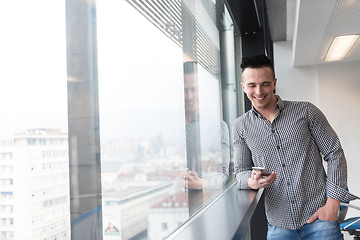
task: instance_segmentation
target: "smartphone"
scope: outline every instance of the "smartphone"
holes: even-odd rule
[[[270,171],[262,167],[252,167],[253,170],[261,170],[263,176],[268,176],[272,173]]]

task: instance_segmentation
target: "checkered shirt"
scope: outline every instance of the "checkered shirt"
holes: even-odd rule
[[[321,111],[311,103],[307,102],[284,101],[278,95],[276,108],[278,112],[272,123],[262,116],[253,108],[237,119],[233,125],[234,163],[235,173],[239,189],[249,189],[247,182],[251,175],[252,166],[264,167],[277,174],[277,178],[273,184],[265,189],[265,209],[268,222],[275,226],[293,230],[302,227],[311,216],[321,207],[325,204],[328,197],[343,201],[347,201],[359,198],[346,191],[347,181],[347,168],[345,156],[338,137]],[[327,162],[327,171],[325,170],[322,159]]]

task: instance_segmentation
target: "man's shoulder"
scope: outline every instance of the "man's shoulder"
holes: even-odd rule
[[[283,100],[285,104],[289,104],[300,105],[298,104],[306,105],[311,104],[311,102],[303,100]]]
[[[253,114],[252,110],[249,110],[237,118],[235,120],[233,124],[234,126],[238,126],[249,120],[250,120],[250,119],[254,113]]]
[[[291,107],[297,108],[306,107],[306,108],[315,106],[315,105],[308,101],[289,100],[283,100],[285,108],[293,108]]]
[[[284,101],[284,113],[289,113],[291,114],[287,116],[304,116],[304,113],[307,117],[314,116],[318,116],[323,114],[319,107],[318,107],[314,104],[308,101]]]

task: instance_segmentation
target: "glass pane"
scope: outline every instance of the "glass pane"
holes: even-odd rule
[[[65,3],[61,1],[51,1],[39,0],[29,1],[3,1],[0,10],[0,27],[2,34],[0,41],[0,67],[1,83],[0,106],[1,110],[0,127],[0,239],[70,239],[69,177],[68,158],[66,63],[65,10]]]
[[[103,206],[103,231],[104,239],[130,239],[134,237],[141,239],[160,239],[168,235],[189,218],[187,196],[184,190],[183,178],[186,166],[185,155],[185,140],[182,50],[175,42],[165,35],[135,9],[125,1],[114,1],[108,0],[97,2],[98,18],[99,99],[100,117]],[[164,220],[163,215],[167,212],[170,214]]]
[[[229,165],[230,161],[229,140],[229,133],[227,125],[220,117],[219,88],[219,81],[201,67],[194,61],[184,63],[184,84],[185,100],[186,134],[187,166],[189,170],[186,183],[189,190],[189,207],[190,215],[193,215],[221,191],[223,184],[225,184],[228,178]]]
[[[198,211],[220,193],[229,176],[230,153],[229,144],[229,130],[228,126],[222,117],[221,110],[220,81],[221,83],[220,64],[220,39],[218,26],[222,26],[222,15],[217,15],[216,12],[221,12],[224,6],[220,4],[216,5],[213,1],[182,1],[183,41],[185,81],[185,101],[186,123],[187,163],[189,170],[187,182],[189,190],[189,200],[190,216]],[[217,6],[222,9],[216,9]]]
[[[0,239],[70,239],[69,180],[70,176],[73,238],[103,235],[104,239],[123,239],[141,238],[162,239],[181,225],[219,193],[228,176],[229,146],[228,128],[221,116],[219,35],[217,25],[215,1],[148,1],[141,6],[144,1],[129,0],[125,1],[109,0],[97,1],[67,0],[65,14],[65,3],[41,0],[21,1],[3,3],[0,9],[0,26],[4,37],[0,38],[0,57],[3,92],[0,96],[0,102],[2,111],[0,137]],[[184,62],[196,62],[197,96],[196,135],[188,135],[186,96],[186,75]],[[196,171],[202,184],[195,189],[185,176],[189,170]],[[191,146],[196,141],[196,147],[201,154],[193,161],[189,161]],[[101,158],[102,197],[100,193],[99,163]],[[65,41],[65,15],[67,19],[67,47]],[[104,205],[101,213],[101,197]],[[97,53],[96,38],[99,44]]]
[[[162,239],[175,230],[219,194],[228,177],[230,156],[229,145],[229,130],[221,115],[219,35],[215,22],[215,5],[212,0],[204,4],[199,1],[194,5],[180,1],[173,1],[166,4],[161,1],[152,1],[144,5],[139,1],[125,1],[106,0],[97,2],[98,71],[99,75],[99,106],[103,210],[103,239]],[[198,48],[200,43],[193,39],[205,40],[211,48],[211,54],[206,54],[198,59],[196,54],[201,54],[207,47]],[[212,26],[198,26],[196,22],[206,23],[208,19]],[[200,15],[194,15],[194,9],[189,9],[188,5],[195,6]],[[192,28],[195,28],[196,35],[192,35]],[[187,71],[190,64],[193,72]]]

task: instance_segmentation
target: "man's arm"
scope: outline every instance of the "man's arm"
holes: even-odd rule
[[[251,152],[243,138],[239,126],[239,122],[235,121],[233,125],[233,137],[234,157],[234,161],[235,175],[238,182],[238,189],[256,189],[268,187],[270,185],[276,180],[276,175],[273,171],[267,178],[262,178],[261,171],[257,170],[251,170],[253,166],[252,158],[251,156]]]
[[[324,159],[327,163],[327,182],[326,184],[327,196],[335,200],[346,201],[357,199],[358,197],[353,195],[346,190],[347,184],[347,165],[344,153],[340,143],[340,141],[336,133],[330,125],[325,116],[317,107],[310,103],[308,109],[308,118],[309,128],[314,139],[321,153],[324,157]]]
[[[233,132],[232,130],[233,136],[233,148],[234,170],[235,176],[238,182],[237,187],[240,189],[250,189],[250,188],[247,181],[251,176],[251,169],[253,165],[251,158],[251,153],[244,140],[241,135],[239,124],[239,119],[234,122],[233,127]]]
[[[309,117],[309,128],[315,141],[327,164],[327,176],[326,189],[328,198],[326,204],[322,207],[318,209],[312,217],[310,217],[307,223],[311,223],[317,219],[328,221],[336,221],[338,217],[338,212],[340,204],[340,201],[347,201],[357,199],[358,197],[350,193],[346,190],[347,184],[347,165],[344,153],[340,143],[340,141],[336,133],[330,125],[325,116],[318,108],[311,104],[310,104],[308,109]]]
[[[201,178],[196,171],[189,171],[185,174],[185,178],[188,182],[188,189],[221,188],[227,181],[229,177],[230,153],[230,148],[229,129],[225,121],[222,120],[220,123],[220,134],[216,134],[212,143],[215,147],[221,140],[221,159],[218,161],[212,160],[209,165],[212,171],[206,172],[208,171],[203,172]]]
[[[222,158],[221,171],[223,182],[223,184],[225,184],[229,177],[230,154],[230,141],[229,130],[228,126],[225,121],[221,121],[221,156]]]

